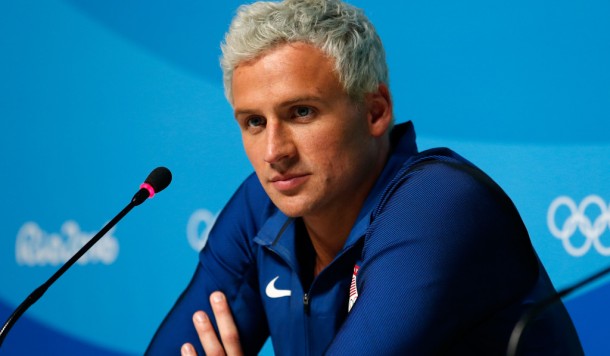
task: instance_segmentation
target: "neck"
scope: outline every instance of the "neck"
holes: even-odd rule
[[[316,254],[316,261],[314,269],[314,276],[316,276],[327,266],[331,263],[343,247],[352,229],[368,195],[384,167],[390,151],[389,142],[389,133],[381,139],[375,158],[369,161],[374,162],[374,166],[370,171],[371,173],[368,178],[362,181],[362,188],[355,192],[351,199],[343,204],[334,204],[326,209],[315,214],[302,217],[303,221],[311,242]]]
[[[374,173],[369,180],[363,183],[366,187],[357,194],[348,202],[340,206],[334,206],[332,211],[325,210],[323,213],[313,216],[304,216],[303,221],[311,242],[316,254],[316,261],[314,271],[314,276],[317,276],[325,267],[329,265],[332,261],[342,249],[354,225],[367,197],[385,165],[385,159],[381,159],[377,165],[373,170]],[[386,157],[389,150],[387,146],[382,156]]]
[[[342,249],[354,223],[357,217],[358,211],[354,214],[341,214],[334,219],[328,219],[304,218],[303,220],[311,242],[316,254],[316,261],[314,269],[314,275],[318,275],[336,256]]]

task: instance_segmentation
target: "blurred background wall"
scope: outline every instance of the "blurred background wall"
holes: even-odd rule
[[[161,1],[23,0],[0,2],[0,262],[0,318],[3,322],[23,299],[128,202],[150,170],[163,164],[172,170],[175,182],[164,192],[132,212],[35,304],[15,326],[1,349],[6,354],[141,355],[156,328],[190,278],[202,246],[218,212],[251,168],[242,151],[239,132],[224,98],[218,61],[219,44],[239,1]],[[559,290],[610,264],[610,122],[610,4],[606,1],[447,1],[352,0],[374,21],[386,47],[397,121],[414,120],[420,147],[449,146],[483,168],[509,193],[522,214],[535,247]],[[605,279],[569,297],[566,301],[588,355],[602,355],[610,352],[610,284]],[[272,354],[268,347],[261,353]]]

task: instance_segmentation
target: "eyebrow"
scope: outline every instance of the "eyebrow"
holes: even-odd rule
[[[283,107],[291,106],[297,103],[304,102],[322,102],[323,100],[322,96],[312,95],[304,95],[306,96],[301,96],[290,99],[280,103],[278,106]],[[241,109],[234,111],[234,118],[240,115],[255,114],[259,111],[252,109]]]

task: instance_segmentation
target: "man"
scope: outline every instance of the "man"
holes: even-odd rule
[[[257,3],[240,8],[225,39],[222,62],[225,90],[242,133],[243,145],[256,174],[246,179],[219,216],[191,282],[157,332],[148,349],[149,354],[177,353],[183,343],[182,354],[241,354],[256,354],[270,335],[277,355],[362,354],[504,354],[512,328],[527,307],[555,292],[530,243],[527,232],[512,202],[490,178],[452,151],[443,148],[417,153],[412,123],[393,126],[392,103],[383,47],[372,25],[360,10],[337,0],[290,0],[279,3]],[[576,333],[562,304],[550,308],[532,323],[520,349],[545,354],[582,354]]]

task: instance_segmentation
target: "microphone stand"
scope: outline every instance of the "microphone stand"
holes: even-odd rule
[[[514,356],[518,355],[520,339],[527,328],[531,320],[538,316],[543,311],[550,306],[576,290],[596,280],[610,272],[610,267],[608,267],[564,289],[532,306],[528,311],[523,314],[514,327],[511,333],[507,349],[507,356]]]
[[[140,189],[134,196],[129,204],[109,222],[77,252],[65,263],[44,283],[32,292],[15,310],[9,317],[0,330],[0,348],[6,336],[18,319],[23,315],[26,310],[42,297],[42,296],[52,284],[96,243],[129,212],[136,206],[141,204],[150,196],[150,192],[146,189]]]

